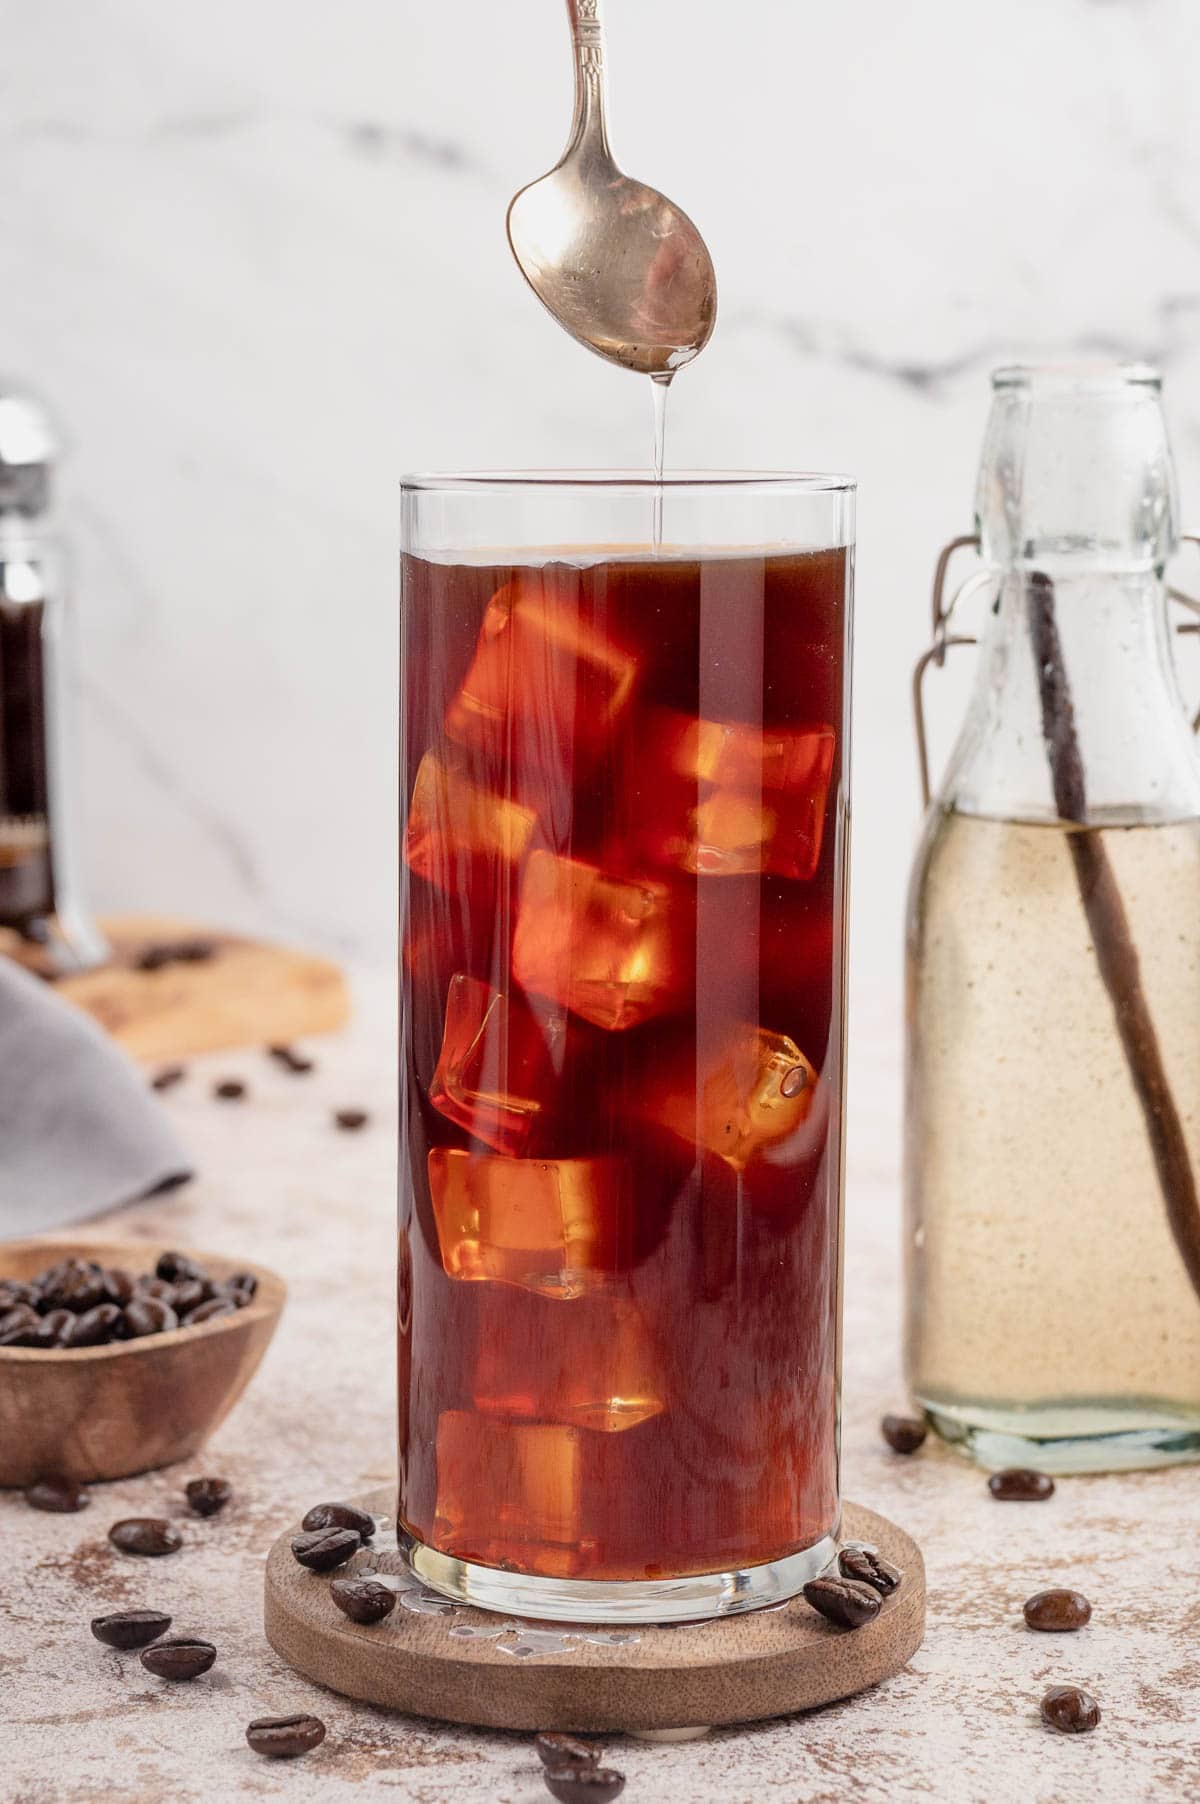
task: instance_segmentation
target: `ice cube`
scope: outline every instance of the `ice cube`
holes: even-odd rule
[[[415,778],[405,835],[405,859],[411,868],[441,890],[453,892],[466,883],[472,861],[477,859],[508,867],[515,866],[525,852],[537,821],[534,809],[480,787],[464,772],[455,768],[438,753],[431,751],[422,760]]]
[[[565,1015],[550,1015],[540,1022],[528,1008],[474,977],[460,972],[453,976],[448,989],[441,1054],[430,1088],[430,1101],[442,1114],[503,1154],[520,1155],[550,1101],[554,1070],[561,1060],[566,1031]]]
[[[629,1268],[632,1236],[631,1189],[626,1161],[618,1158],[539,1160],[472,1154],[460,1149],[433,1148],[428,1155],[429,1180],[443,1266],[449,1277],[471,1281],[498,1281],[554,1296],[573,1297],[602,1281],[605,1274]]]
[[[611,1434],[637,1426],[664,1409],[663,1381],[654,1341],[641,1309],[631,1298],[602,1291],[568,1302],[489,1288],[478,1293],[478,1360],[474,1391],[475,1406],[481,1413],[506,1419],[556,1422]]]
[[[793,1134],[805,1121],[814,1103],[818,1074],[790,1037],[761,1028],[741,1024],[714,1054],[700,1056],[698,1077],[695,1060],[686,1051],[657,1085],[651,1085],[646,1115],[683,1139],[717,1155],[735,1170],[742,1171],[759,1152]]]
[[[462,745],[513,759],[519,767],[543,768],[578,762],[598,753],[631,699],[637,661],[582,617],[581,572],[549,567],[524,571],[497,591],[487,608],[472,662],[445,719],[446,733]]]
[[[500,1548],[529,1548],[528,1564],[537,1571],[565,1576],[575,1569],[584,1550],[580,1542],[582,1461],[579,1431],[567,1425],[502,1423],[469,1411],[452,1410],[441,1413],[436,1433],[437,1509],[433,1539],[440,1550],[493,1562]]]
[[[680,901],[668,885],[651,879],[616,875],[593,865],[538,850],[532,853],[523,876],[513,954],[513,974],[525,989],[559,1002],[588,1021],[608,1030],[625,1030],[679,1004],[687,994]]]
[[[831,726],[763,731],[747,724],[696,719],[660,709],[648,728],[639,770],[634,775],[630,810],[642,820],[640,843],[653,859],[697,874],[721,876],[763,872],[804,880],[812,878],[820,861],[829,785],[836,751],[836,734]]]

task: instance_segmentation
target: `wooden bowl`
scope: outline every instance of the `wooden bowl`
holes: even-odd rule
[[[259,1280],[256,1296],[245,1308],[202,1324],[129,1341],[72,1350],[0,1348],[0,1486],[24,1486],[44,1476],[59,1475],[85,1481],[114,1480],[191,1457],[228,1414],[256,1370],[273,1336],[287,1292],[279,1276],[248,1261],[195,1252],[188,1255],[217,1280],[248,1270]],[[140,1273],[153,1270],[163,1247],[139,1241],[99,1241],[81,1238],[0,1243],[0,1277],[28,1278],[70,1254]]]

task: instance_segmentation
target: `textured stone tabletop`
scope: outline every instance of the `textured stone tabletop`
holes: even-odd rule
[[[546,1798],[528,1737],[474,1732],[355,1706],[290,1673],[261,1634],[262,1565],[272,1538],[314,1501],[388,1481],[392,1465],[394,1374],[391,1292],[395,1140],[389,974],[359,981],[360,1013],[350,1033],[315,1046],[317,1071],[294,1077],[259,1053],[197,1060],[167,1100],[202,1173],[186,1190],[106,1219],[113,1232],[247,1256],[279,1270],[292,1289],[279,1334],[248,1394],[195,1465],[99,1488],[83,1515],[38,1515],[11,1493],[0,1494],[4,1557],[0,1599],[0,1793],[8,1804],[191,1804],[243,1796],[331,1804],[374,1798],[444,1804],[533,1804]],[[997,1505],[978,1471],[940,1447],[903,1461],[878,1440],[878,1414],[899,1402],[894,1080],[857,1054],[848,1217],[844,1473],[846,1494],[895,1518],[922,1543],[929,1575],[927,1641],[904,1673],[874,1692],[818,1713],[670,1747],[617,1738],[608,1754],[626,1773],[629,1804],[945,1800],[976,1804],[1111,1804],[1200,1798],[1200,1471],[1065,1480],[1045,1505]],[[92,1615],[141,1603],[171,1612],[176,1632],[204,1634],[220,1649],[213,1672],[190,1685],[166,1685],[90,1637]],[[314,1710],[329,1726],[325,1746],[296,1763],[270,1763],[248,1751],[242,1732],[252,1716]],[[1077,1585],[1094,1601],[1093,1623],[1077,1637],[1034,1636],[1021,1623],[1023,1599],[1049,1584]],[[109,1548],[105,1530],[121,1515],[167,1513],[182,1524],[185,1548],[167,1561],[139,1562]],[[1079,1681],[1099,1698],[1105,1717],[1091,1736],[1057,1737],[1038,1720],[1039,1694],[1055,1681]],[[209,1522],[187,1517],[182,1483],[202,1471],[229,1477],[236,1500]],[[357,1135],[334,1130],[333,1109],[369,1107],[372,1121]],[[212,1099],[214,1080],[241,1076],[250,1092],[240,1105]]]

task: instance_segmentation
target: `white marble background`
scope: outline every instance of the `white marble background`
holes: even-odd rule
[[[81,607],[86,852],[93,895],[104,908],[164,908],[294,935],[366,960],[387,955],[393,924],[393,717],[398,475],[408,467],[645,462],[650,408],[637,383],[572,348],[530,298],[509,260],[502,224],[507,196],[557,157],[569,113],[569,69],[561,0],[203,0],[0,0],[0,369],[41,389],[63,420],[72,448],[64,483]],[[710,238],[721,282],[722,317],[712,346],[672,399],[671,462],[848,468],[861,478],[854,987],[872,1058],[897,1048],[902,895],[917,813],[907,674],[926,633],[928,574],[941,539],[967,527],[990,366],[1016,352],[1148,355],[1164,365],[1185,498],[1200,519],[1200,9],[1193,0],[844,0],[608,1],[615,143],[624,165],[682,200]],[[943,677],[937,715],[944,735],[962,700],[961,678]]]

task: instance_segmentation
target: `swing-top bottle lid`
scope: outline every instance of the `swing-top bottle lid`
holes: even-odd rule
[[[58,440],[46,410],[32,397],[0,381],[0,513],[16,513],[29,517],[45,513],[50,506],[53,471],[59,447]]]

